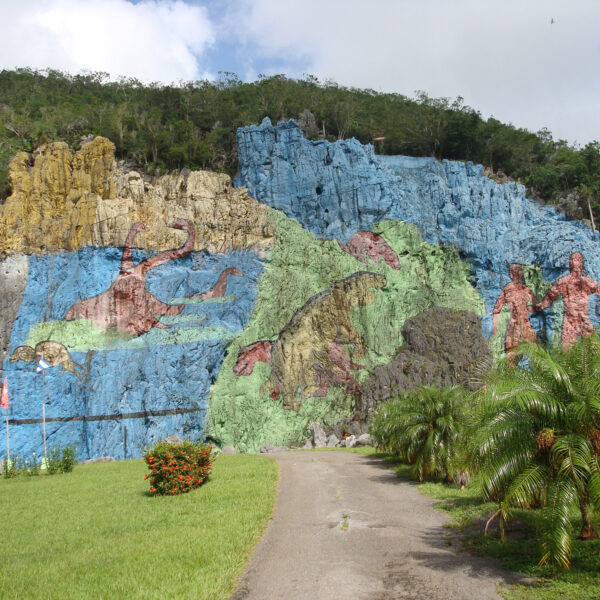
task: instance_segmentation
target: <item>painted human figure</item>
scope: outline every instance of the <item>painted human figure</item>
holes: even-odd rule
[[[562,345],[565,350],[571,347],[578,337],[582,335],[591,335],[594,331],[588,315],[589,296],[593,293],[600,295],[600,285],[590,278],[583,276],[584,258],[580,251],[570,254],[569,263],[570,274],[558,279],[552,286],[542,301],[535,306],[536,310],[543,310],[547,308],[561,295],[564,303],[564,315],[562,331]]]
[[[509,266],[509,275],[512,281],[504,286],[498,298],[493,311],[493,323],[492,334],[496,334],[498,317],[504,305],[508,305],[510,312],[510,319],[507,329],[505,343],[505,350],[507,355],[511,354],[513,350],[521,341],[536,342],[536,336],[529,320],[529,313],[533,312],[536,300],[532,292],[522,281],[522,266],[516,262]]]

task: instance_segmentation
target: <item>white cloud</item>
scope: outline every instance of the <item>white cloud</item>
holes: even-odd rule
[[[136,77],[147,83],[213,78],[209,72],[237,70],[248,80],[260,73],[286,72],[291,77],[308,73],[346,85],[412,95],[415,90],[425,90],[430,96],[464,97],[465,102],[482,113],[533,131],[546,127],[557,137],[583,143],[600,138],[600,4],[597,0],[501,0],[214,0],[101,0],[0,0],[0,22],[5,24],[0,41],[0,68],[28,67],[57,69],[73,73],[86,69]],[[209,47],[220,51],[209,56],[224,63],[207,65]],[[207,6],[211,6],[215,22],[211,21]]]
[[[0,22],[5,23],[0,41],[0,68],[30,67],[39,69],[52,68],[73,73],[83,70],[104,71],[114,76],[125,75],[135,77],[145,82],[155,81],[172,82],[180,79],[190,80],[205,76],[197,59],[215,40],[215,31],[205,8],[189,5],[182,1],[144,0],[136,4],[123,0],[33,0],[17,3],[10,0],[0,0]]]
[[[238,27],[245,42],[257,46],[264,59],[271,57],[292,62],[299,57],[306,56],[307,72],[323,78],[329,77],[341,84],[412,95],[415,90],[425,90],[430,96],[464,97],[466,103],[481,112],[535,131],[547,126],[555,136],[584,143],[600,137],[600,1],[580,0],[568,3],[563,0],[454,0],[285,0],[238,0]]]

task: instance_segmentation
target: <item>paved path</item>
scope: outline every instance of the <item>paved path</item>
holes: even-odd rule
[[[263,537],[253,555],[248,569],[231,600],[455,600],[498,600],[497,584],[515,582],[518,576],[503,572],[495,562],[455,552],[444,544],[443,514],[433,509],[433,501],[419,492],[408,482],[400,480],[382,461],[362,455],[343,452],[288,452],[275,455],[281,470],[278,498],[273,516]]]

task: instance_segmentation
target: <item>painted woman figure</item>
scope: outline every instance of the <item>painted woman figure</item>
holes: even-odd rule
[[[522,341],[537,342],[537,338],[529,320],[529,313],[533,313],[536,300],[530,289],[523,283],[522,266],[517,263],[512,263],[509,267],[509,275],[512,281],[504,286],[498,298],[493,311],[493,323],[492,334],[496,334],[498,317],[504,305],[508,305],[510,313],[510,319],[507,329],[505,343],[505,349],[507,356],[511,354],[514,348]]]

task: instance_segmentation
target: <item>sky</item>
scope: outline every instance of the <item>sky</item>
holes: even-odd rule
[[[433,97],[463,98],[465,103],[483,114],[534,132],[546,127],[555,138],[581,145],[600,138],[600,0],[322,0],[0,0],[0,22],[5,23],[0,41],[0,70],[22,67],[58,69],[73,74],[89,70],[166,84],[222,77],[219,73],[234,72],[244,81],[255,81],[259,75],[284,74],[295,79],[310,75],[346,86],[413,96],[420,90]]]

